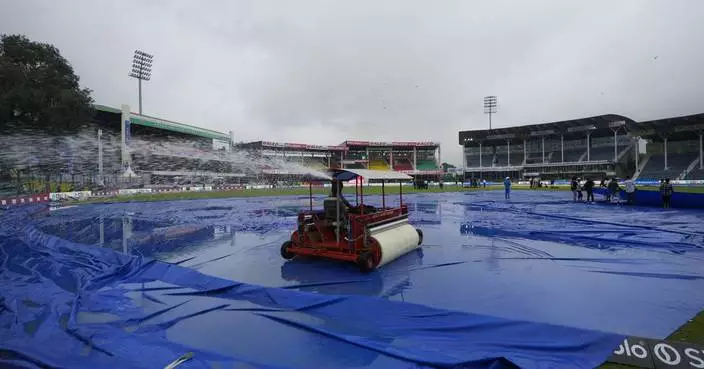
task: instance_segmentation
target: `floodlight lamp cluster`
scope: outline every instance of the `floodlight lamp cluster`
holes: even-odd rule
[[[150,81],[151,75],[151,70],[153,58],[153,55],[144,52],[140,50],[136,50],[134,56],[132,68],[131,72],[129,74],[130,77],[142,80]]]
[[[495,96],[486,96],[484,99],[484,110],[485,114],[496,113],[497,107],[497,97]]]

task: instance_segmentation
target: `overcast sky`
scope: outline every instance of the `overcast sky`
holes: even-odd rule
[[[137,111],[137,82],[127,77],[135,48],[155,55],[151,81],[144,83],[144,113],[225,132],[232,130],[238,140],[270,140],[335,145],[346,139],[440,141],[444,161],[461,165],[458,130],[487,128],[482,106],[483,95],[498,95],[499,111],[492,121],[496,127],[531,124],[613,113],[640,120],[704,112],[704,0],[478,1],[282,0],[222,1],[106,1],[0,0],[0,33],[22,33],[35,40],[53,43],[72,64],[85,87],[92,88],[96,103],[118,107],[125,102]]]

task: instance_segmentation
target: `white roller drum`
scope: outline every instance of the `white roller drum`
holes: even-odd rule
[[[419,247],[419,236],[415,228],[404,219],[400,221],[383,225],[370,230],[370,234],[378,243],[381,249],[381,259],[377,267],[380,267]]]

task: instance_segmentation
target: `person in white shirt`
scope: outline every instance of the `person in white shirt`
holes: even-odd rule
[[[635,197],[636,187],[634,181],[631,179],[629,179],[625,181],[625,191],[627,195],[627,202],[630,206],[631,205],[635,203]]]

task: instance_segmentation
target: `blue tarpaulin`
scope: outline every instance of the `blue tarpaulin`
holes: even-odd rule
[[[491,191],[455,194],[407,195],[412,222],[425,232],[424,248],[365,276],[352,265],[318,260],[281,260],[278,248],[294,227],[296,210],[307,207],[307,199],[294,197],[90,205],[52,211],[38,206],[9,210],[0,216],[0,364],[23,367],[120,368],[160,368],[188,351],[196,356],[178,368],[241,367],[302,368],[350,368],[463,367],[590,368],[605,360],[626,334],[662,339],[704,307],[702,212],[572,203],[569,193],[516,191],[509,202],[500,193]]]
[[[678,208],[687,208],[704,209],[704,194],[678,191],[679,187],[674,187],[674,191],[671,200],[671,207]],[[659,191],[649,190],[637,190],[635,193],[635,204],[645,206],[663,206],[663,200]],[[607,190],[603,188],[597,188],[594,193],[604,196],[607,194]],[[628,197],[625,191],[621,190],[619,192],[619,197],[622,201],[626,201]]]

